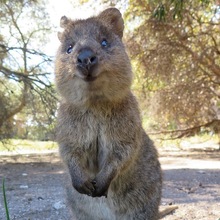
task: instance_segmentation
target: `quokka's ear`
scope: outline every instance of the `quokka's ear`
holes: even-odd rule
[[[62,16],[60,20],[60,27],[65,29],[66,27],[67,29],[68,24],[72,21],[65,16]],[[62,42],[63,34],[62,32],[58,32],[57,35],[59,40]]]
[[[62,16],[60,20],[60,27],[62,28],[66,28],[66,27],[70,22],[70,21],[66,16]]]
[[[113,30],[113,32],[119,36],[121,38],[123,37],[124,23],[122,16],[119,10],[115,8],[109,8],[105,10],[98,15],[98,19],[106,26]]]

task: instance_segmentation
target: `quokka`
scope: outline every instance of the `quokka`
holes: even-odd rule
[[[158,208],[160,203],[162,182],[160,165],[155,147],[142,127],[137,101],[131,91],[132,75],[131,64],[122,41],[124,26],[122,15],[116,8],[110,8],[105,10],[98,15],[84,20],[71,20],[64,16],[61,19],[61,27],[65,29],[62,33],[58,33],[58,37],[61,43],[56,56],[55,66],[56,84],[61,97],[61,101],[58,113],[57,140],[59,144],[60,154],[70,176],[70,183],[67,189],[68,202],[73,214],[73,219],[98,220],[155,220],[159,218]]]

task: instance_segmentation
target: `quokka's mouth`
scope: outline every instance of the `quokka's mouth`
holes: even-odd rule
[[[82,79],[87,82],[92,82],[96,80],[98,78],[96,77],[87,75],[89,76],[86,77]]]
[[[84,81],[89,82],[95,81],[97,78],[97,71],[96,66],[92,67],[93,68],[88,69],[79,65],[77,65],[78,72],[78,76],[84,80]]]

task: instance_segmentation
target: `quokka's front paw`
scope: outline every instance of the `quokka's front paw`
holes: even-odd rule
[[[92,181],[92,183],[94,186],[95,190],[92,194],[92,197],[100,197],[104,196],[107,197],[107,193],[108,189],[110,183],[106,184],[105,184],[102,182],[100,182],[95,179]]]
[[[89,195],[87,196],[92,196],[95,191],[95,188],[91,181],[92,180],[89,180],[85,181],[77,181],[72,183],[73,186],[79,193]]]

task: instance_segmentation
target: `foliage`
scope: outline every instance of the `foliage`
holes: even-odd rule
[[[133,88],[140,101],[145,125],[149,129],[162,131],[167,130],[178,137],[194,134],[200,132],[201,126],[220,134],[220,87],[220,47],[220,0],[202,0],[153,0],[134,0],[118,2],[114,0],[110,1],[100,1],[104,4],[111,5],[121,5],[123,10],[128,5],[125,17],[126,31],[125,35],[135,74],[135,81]],[[0,37],[0,139],[9,137],[46,140],[53,139],[54,122],[56,111],[56,95],[51,78],[52,67],[51,66],[52,58],[48,56],[44,50],[45,44],[49,41],[48,37],[52,27],[49,16],[45,9],[46,0],[21,0],[17,1],[1,0],[0,5],[0,26],[1,30]],[[89,5],[97,6],[92,0]],[[83,0],[79,3],[89,3],[87,0]],[[77,5],[76,1],[70,1]]]
[[[186,1],[173,0],[165,1],[150,1],[130,0],[130,5],[126,14],[126,19],[128,23],[128,28],[127,41],[136,77],[134,86],[134,90],[143,101],[142,109],[146,109],[145,114],[148,118],[153,120],[149,121],[150,129],[161,130],[175,130],[178,137],[186,135],[191,135],[200,132],[201,127],[206,127],[219,134],[220,127],[220,65],[220,31],[219,27],[220,23],[220,3],[217,1],[194,1],[190,0]]]
[[[54,87],[51,81],[51,66],[52,58],[45,54],[44,50],[44,46],[48,40],[47,36],[50,33],[51,27],[49,20],[49,15],[45,12],[44,1],[28,0],[10,1],[6,0],[0,2],[0,25],[1,29],[0,42],[0,105],[1,109],[0,114],[0,139],[20,135],[24,138],[31,137],[22,132],[22,127],[25,122],[34,127],[38,127],[41,131],[51,127],[55,113],[56,107],[56,95],[54,91]],[[49,137],[41,137],[45,139]]]
[[[8,207],[6,195],[5,184],[5,180],[3,177],[2,186],[3,196],[5,209],[6,213],[7,220],[10,220],[9,212]]]
[[[11,151],[15,152],[30,151],[39,151],[37,152],[48,150],[52,150],[57,149],[57,145],[55,142],[49,141],[36,141],[30,140],[12,139],[8,139],[7,141],[1,142],[0,143],[0,151],[6,151],[11,152]]]

